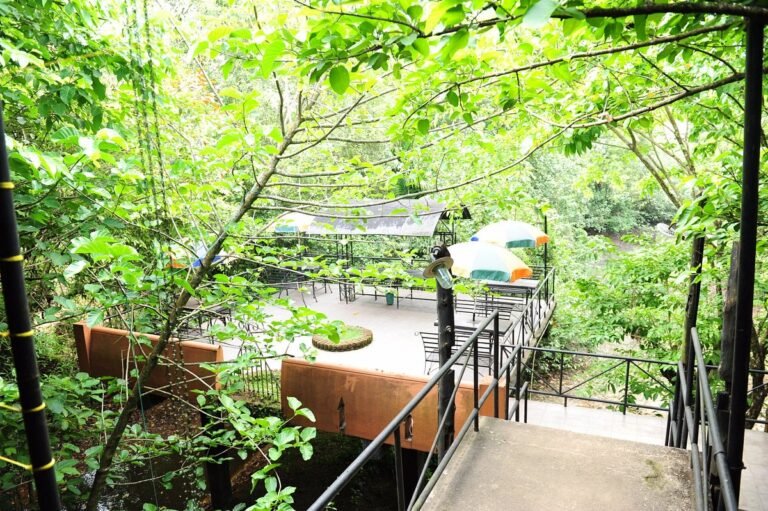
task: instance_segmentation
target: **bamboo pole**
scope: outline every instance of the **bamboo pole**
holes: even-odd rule
[[[6,334],[10,339],[19,393],[20,409],[23,419],[30,459],[30,465],[20,464],[33,473],[38,500],[41,511],[58,510],[62,508],[58,491],[46,420],[45,407],[40,386],[40,379],[34,347],[34,337],[30,319],[23,272],[23,257],[21,253],[12,194],[13,186],[11,180],[2,114],[0,108],[0,241],[0,279],[8,326]]]

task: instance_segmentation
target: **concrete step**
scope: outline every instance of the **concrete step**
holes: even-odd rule
[[[469,433],[444,472],[422,509],[439,511],[460,510],[485,511],[507,510],[640,511],[658,510],[681,511],[694,508],[693,486],[688,453],[682,450],[549,428],[482,417],[479,433]]]

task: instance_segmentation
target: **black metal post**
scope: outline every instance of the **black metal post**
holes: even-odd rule
[[[394,435],[395,472],[396,476],[398,511],[404,511],[406,508],[405,502],[406,498],[405,493],[405,483],[403,467],[403,453],[401,443],[401,426],[395,430]]]
[[[494,417],[499,418],[499,387],[498,383],[499,375],[500,358],[499,337],[499,317],[497,313],[493,321],[494,328],[493,333],[493,355],[494,359],[493,364],[493,378],[497,383],[493,390],[494,402]]]
[[[679,402],[683,404],[677,407],[676,423],[680,432],[679,443],[676,447],[685,448],[687,441],[685,418],[685,408],[684,403],[693,401],[694,375],[693,367],[694,363],[694,353],[691,340],[691,330],[697,326],[697,320],[700,298],[701,283],[700,278],[702,269],[704,242],[704,236],[698,236],[693,240],[690,264],[689,289],[686,308],[686,314],[684,328],[684,343],[683,362],[686,370],[685,374],[687,389],[687,394],[684,399],[681,395]]]
[[[516,422],[519,422],[520,414],[520,407],[519,407],[521,395],[522,375],[523,364],[522,363],[522,355],[523,351],[522,348],[518,350],[516,364],[517,364],[516,373],[516,393],[517,405],[515,411],[515,418]]]
[[[455,343],[454,302],[453,290],[443,288],[438,282],[437,289],[438,346],[439,364],[441,368],[451,358],[453,347]],[[453,441],[454,433],[454,408],[451,398],[455,385],[454,370],[449,370],[440,381],[438,387],[438,425],[447,414],[443,437],[438,443],[438,459],[442,460],[443,456]],[[433,247],[431,253],[434,260],[451,256],[445,246]]]
[[[230,468],[229,461],[225,460],[220,463],[209,462],[205,462],[206,475],[211,497],[211,503],[214,509],[228,509],[232,506],[233,496],[231,483]],[[227,446],[220,446],[209,449],[208,456],[214,459],[220,458],[224,456],[227,450]],[[201,425],[204,428],[211,423],[209,415],[206,412],[200,411]],[[221,425],[214,425],[211,427],[221,429]]]
[[[35,352],[33,331],[30,318],[23,271],[23,257],[21,251],[12,194],[13,185],[11,181],[2,111],[0,106],[0,240],[0,276],[8,326],[8,330],[18,386],[20,407],[29,451],[31,470],[33,474],[41,511],[58,510],[62,507],[58,490],[45,413],[45,405],[40,387],[40,379]]]
[[[626,415],[627,411],[628,399],[628,387],[630,371],[630,360],[626,359],[625,381],[624,388],[623,411],[623,415]]]
[[[736,313],[736,335],[734,347],[731,396],[727,448],[727,457],[737,501],[739,496],[741,476],[747,394],[753,307],[758,207],[762,95],[764,23],[763,19],[747,18],[746,23],[746,60],[744,109],[745,113],[740,234],[739,272]]]
[[[548,276],[547,275],[548,267],[548,243],[544,243],[544,277]],[[544,233],[548,235],[548,222],[547,217],[548,216],[544,215]]]

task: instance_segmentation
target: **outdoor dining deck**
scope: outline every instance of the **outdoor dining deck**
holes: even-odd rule
[[[353,301],[340,300],[336,286],[327,286],[327,292],[313,295],[306,290],[292,290],[287,294],[294,303],[306,305],[316,311],[324,314],[331,320],[340,320],[347,324],[365,327],[373,332],[373,342],[364,348],[354,351],[338,352],[316,351],[316,362],[396,374],[418,376],[426,375],[429,371],[422,339],[419,334],[423,332],[437,332],[436,322],[436,305],[433,292],[418,290],[408,291],[415,295],[416,299],[402,298],[398,307],[386,304],[384,297],[358,294]],[[547,328],[556,304],[554,293],[547,296],[529,296],[530,311],[535,311],[528,322],[519,321],[524,312],[524,304],[516,310],[508,310],[507,319],[500,325],[506,328],[500,332],[501,341],[511,344],[523,341],[525,345],[536,344]],[[479,305],[474,311],[458,306],[455,316],[457,332],[464,328],[474,330],[481,317]],[[300,337],[275,348],[297,357],[304,357],[300,344],[311,345],[309,337]],[[277,319],[287,317],[287,311],[274,307],[268,311]],[[476,303],[474,299],[460,295],[456,298],[459,304]],[[227,359],[236,356],[236,348],[225,348]],[[489,300],[489,308],[494,305]]]

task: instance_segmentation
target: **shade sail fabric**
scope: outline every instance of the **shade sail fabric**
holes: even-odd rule
[[[448,218],[448,211],[444,204],[425,198],[418,199],[405,199],[378,205],[375,200],[360,201],[353,204],[355,208],[345,210],[317,212],[314,221],[307,232],[312,235],[374,235],[397,236],[430,237],[435,234],[439,220]],[[460,218],[468,216],[467,208],[462,208]],[[357,214],[359,218],[351,218]]]
[[[477,280],[487,280],[501,282],[512,282],[518,279],[532,277],[532,269],[511,252],[497,245],[483,242],[464,242],[447,247],[454,262],[452,272],[456,275]]]
[[[482,228],[470,238],[473,241],[480,241],[490,243],[508,248],[535,248],[541,246],[549,241],[549,236],[538,228],[524,222],[510,220],[497,222],[488,225]]]
[[[289,212],[280,216],[269,225],[266,230],[269,232],[280,233],[306,233],[310,227],[316,216],[303,213],[295,212]]]

